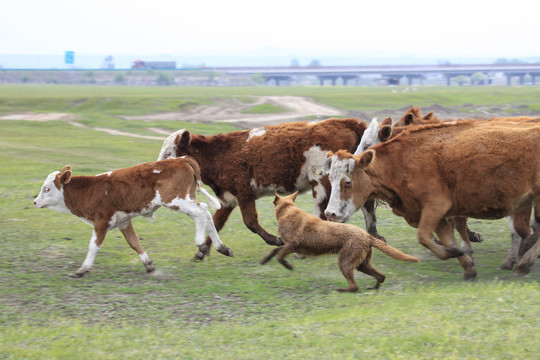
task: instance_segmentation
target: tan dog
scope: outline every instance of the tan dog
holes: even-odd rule
[[[378,282],[370,289],[377,289],[386,277],[371,266],[370,261],[372,254],[372,247],[375,247],[396,260],[420,262],[417,258],[406,254],[370,235],[365,231],[355,225],[325,221],[298,208],[294,203],[297,193],[281,198],[277,193],[274,202],[275,212],[278,223],[278,231],[285,245],[276,248],[260,262],[264,264],[276,255],[279,262],[289,270],[294,268],[283,258],[293,252],[304,256],[315,256],[335,253],[339,254],[338,263],[341,271],[349,284],[349,288],[337,290],[352,292],[356,291],[358,287],[354,279],[354,269],[375,277]]]

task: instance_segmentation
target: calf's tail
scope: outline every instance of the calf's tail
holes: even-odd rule
[[[420,262],[417,258],[402,252],[388,244],[374,237],[370,236],[372,246],[375,247],[387,255],[395,259],[403,261],[407,261]]]
[[[211,207],[215,209],[219,209],[221,208],[221,204],[218,199],[209,194],[204,188],[200,180],[197,180],[198,188],[198,190],[206,196]]]

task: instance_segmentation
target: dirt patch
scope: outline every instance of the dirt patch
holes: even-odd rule
[[[233,123],[240,128],[250,128],[257,126],[285,122],[297,121],[303,118],[316,116],[325,117],[340,116],[344,114],[341,110],[317,103],[308,98],[293,96],[251,96],[249,102],[244,102],[234,98],[221,101],[211,105],[198,105],[185,108],[181,111],[164,113],[152,114],[140,116],[121,116],[120,118],[127,120],[142,120],[147,121],[164,120],[197,122],[224,122]],[[275,114],[247,114],[242,112],[250,109],[254,106],[263,104],[270,104],[287,110],[286,112]]]
[[[0,116],[0,120],[22,120],[44,122],[49,121],[53,121],[57,120],[66,121],[73,120],[77,118],[77,116],[73,114],[59,113],[38,113],[29,112],[23,113]]]

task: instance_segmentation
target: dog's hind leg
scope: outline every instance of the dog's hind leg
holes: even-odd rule
[[[378,289],[380,286],[385,280],[385,275],[379,272],[371,265],[370,261],[372,253],[372,250],[370,249],[368,254],[364,261],[357,266],[357,270],[366,274],[374,277],[377,281],[377,283],[372,287],[367,288],[369,289]]]
[[[280,247],[278,252],[277,253],[277,261],[283,265],[286,269],[293,270],[293,266],[284,259],[285,257],[286,256],[296,251],[294,249],[295,244],[291,243],[288,243],[281,247]]]
[[[283,246],[279,246],[279,247],[273,249],[266,257],[262,259],[260,263],[261,265],[265,264],[271,259],[280,251]]]
[[[337,289],[337,291],[344,292],[354,292],[358,290],[358,286],[354,278],[354,273],[355,263],[357,259],[355,259],[354,252],[351,251],[351,249],[346,249],[345,247],[339,252],[338,262],[339,268],[342,273],[348,282],[350,287],[343,289]]]

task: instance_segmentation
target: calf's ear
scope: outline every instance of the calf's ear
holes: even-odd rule
[[[355,158],[356,165],[361,169],[367,168],[366,167],[370,164],[371,164],[375,156],[375,151],[371,150],[368,150]]]
[[[405,125],[410,125],[414,120],[414,115],[410,113],[409,113],[405,115],[404,120]]]
[[[72,173],[70,165],[65,165],[61,170],[59,176],[59,184],[64,185],[62,184],[66,184],[70,182]]]
[[[391,137],[392,133],[392,127],[389,125],[383,125],[379,131],[379,138],[381,141],[382,142],[386,141]]]
[[[388,117],[386,118],[382,121],[381,126],[389,125],[391,126],[393,121],[391,117]]]
[[[434,116],[434,112],[432,111],[430,112],[424,116],[424,120],[431,120]]]

